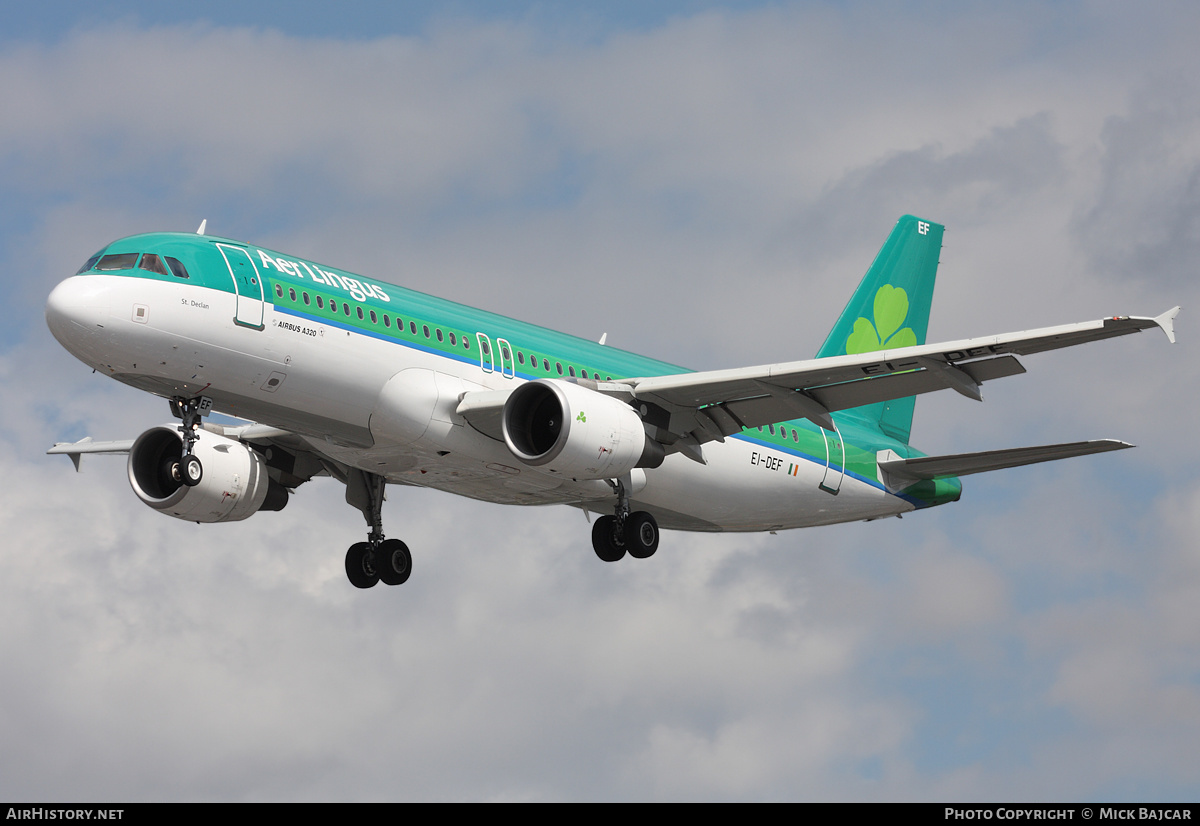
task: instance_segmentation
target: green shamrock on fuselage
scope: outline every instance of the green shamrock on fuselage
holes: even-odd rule
[[[876,293],[873,304],[874,322],[860,316],[854,323],[853,330],[846,343],[847,355],[869,352],[889,348],[915,346],[918,342],[915,332],[909,327],[900,328],[907,316],[909,304],[905,290],[885,284]]]

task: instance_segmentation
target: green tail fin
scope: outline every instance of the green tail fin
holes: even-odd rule
[[[925,344],[944,226],[907,215],[900,218],[816,356],[821,358]],[[915,396],[856,408],[847,413],[877,424],[884,433],[907,444],[911,431]]]

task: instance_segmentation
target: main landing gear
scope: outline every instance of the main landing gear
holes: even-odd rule
[[[198,439],[197,431],[200,425],[201,419],[211,407],[211,400],[205,397],[188,399],[176,398],[170,400],[170,407],[173,414],[182,420],[179,430],[181,434],[183,446],[180,460],[169,467],[169,474],[176,481],[190,487],[198,485],[203,477],[203,467],[200,459],[194,453],[194,447]]]
[[[623,558],[627,553],[634,558],[643,559],[650,557],[656,552],[659,542],[659,528],[653,515],[644,511],[630,512],[628,489],[624,479],[610,483],[618,497],[614,515],[600,517],[593,523],[592,542],[595,553],[602,561],[615,562]]]
[[[352,544],[346,554],[345,567],[347,576],[352,585],[359,588],[369,588],[381,581],[388,585],[401,585],[409,579],[412,567],[411,554],[406,544],[399,539],[384,539],[381,514],[386,484],[385,477],[353,469],[347,481],[346,501],[361,508],[370,526],[368,541]]]

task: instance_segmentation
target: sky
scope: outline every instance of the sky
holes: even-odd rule
[[[0,798],[46,801],[681,800],[1195,801],[1200,795],[1200,465],[1196,263],[1200,249],[1200,8],[1186,3],[612,3],[588,12],[560,3],[349,4],[290,3],[33,3],[0,11],[0,471]],[[130,438],[171,418],[164,402],[92,373],[55,343],[42,320],[46,294],[109,240],[139,232],[198,227],[336,266],[703,370],[811,357],[897,218],[908,212],[947,225],[929,335],[939,341],[1183,306],[1173,347],[1158,331],[1023,359],[1029,374],[987,384],[982,405],[948,392],[919,399],[912,442],[931,455],[1098,438],[1124,438],[1138,449],[965,478],[963,501],[898,519],[764,535],[666,533],[652,561],[606,566],[593,556],[586,520],[572,508],[507,508],[414,489],[391,489],[384,524],[414,550],[414,576],[403,588],[352,589],[341,566],[365,527],[333,479],[305,484],[284,511],[203,527],[162,517],[133,497],[121,458],[85,457],[81,473],[44,451],[57,440]]]

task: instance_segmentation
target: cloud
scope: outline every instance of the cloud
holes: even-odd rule
[[[1101,133],[1100,179],[1096,200],[1078,221],[1095,269],[1111,278],[1129,278],[1178,288],[1190,282],[1188,272],[1200,246],[1200,147],[1195,138],[1199,124],[1194,114],[1199,90],[1189,81],[1173,81],[1144,90],[1136,98],[1129,113],[1109,117]]]

